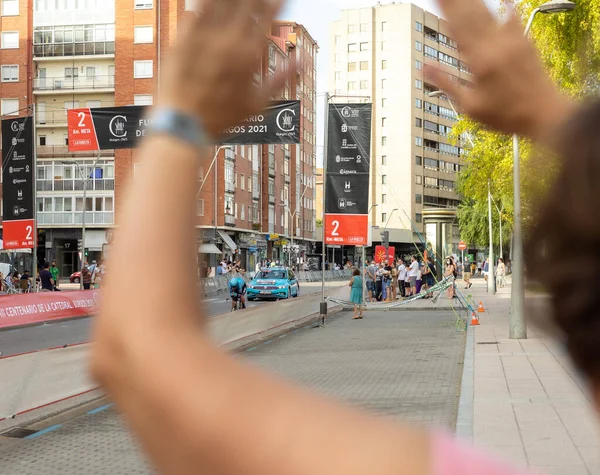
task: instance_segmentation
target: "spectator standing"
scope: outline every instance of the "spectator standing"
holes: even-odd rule
[[[471,269],[470,265],[468,261],[463,262],[463,279],[465,283],[465,289],[469,289],[472,285],[471,281],[470,283],[471,277]]]
[[[56,291],[59,286],[59,278],[60,278],[59,274],[59,270],[58,268],[55,260],[54,259],[51,263],[49,270],[52,275],[52,276],[54,283],[54,290]]]
[[[425,259],[420,267],[422,279],[421,277],[421,291],[427,291],[429,288],[429,276],[431,271],[430,270],[427,259]]]
[[[419,265],[417,260],[415,256],[411,256],[411,263],[409,267],[408,273],[408,277],[410,288],[410,292],[406,295],[417,295],[417,289],[416,284],[419,271]]]
[[[419,294],[421,291],[423,280],[423,276],[422,272],[423,268],[421,264],[417,260],[418,266],[417,271],[416,290],[416,294]]]
[[[398,271],[396,266],[392,264],[390,267],[390,270],[392,279],[391,286],[391,300],[393,301],[397,300],[398,280]]]
[[[449,277],[451,284],[447,290],[447,295],[450,300],[456,297],[454,284],[454,280],[456,275],[456,267],[451,257],[447,257],[445,263],[445,277]]]
[[[54,291],[54,282],[52,277],[52,273],[49,270],[49,266],[47,262],[45,262],[44,267],[39,276],[41,284],[42,292],[49,292]]]
[[[496,272],[496,283],[498,287],[502,287],[502,288],[506,286],[506,278],[505,280],[506,272],[506,267],[502,258],[501,257],[498,261],[498,266]]]
[[[367,291],[369,292],[370,298],[371,303],[376,297],[376,286],[375,284],[376,280],[377,268],[374,261],[370,261],[372,262],[367,266],[365,274]]]
[[[363,282],[358,269],[353,270],[353,275],[348,285],[351,287],[350,300],[354,305],[354,315],[353,319],[363,319]]]
[[[96,286],[96,288],[101,288],[104,284],[104,282],[106,274],[106,265],[104,260],[101,260],[99,265],[97,269],[95,282]]]
[[[402,297],[404,298],[406,294],[405,287],[406,282],[407,278],[407,270],[403,260],[399,260],[397,270],[398,270],[398,274],[399,288],[401,296]]]
[[[88,266],[84,266],[82,270],[82,279],[84,290],[90,290],[91,285],[92,281],[92,275]]]
[[[20,279],[20,288],[22,293],[28,293],[30,290],[30,276],[29,271],[25,270]]]

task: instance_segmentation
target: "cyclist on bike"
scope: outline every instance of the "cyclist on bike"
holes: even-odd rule
[[[246,284],[244,280],[240,277],[234,277],[228,281],[228,287],[229,291],[232,301],[232,311],[236,311],[238,300],[240,301],[242,309],[246,308],[246,303],[245,299],[246,291]]]

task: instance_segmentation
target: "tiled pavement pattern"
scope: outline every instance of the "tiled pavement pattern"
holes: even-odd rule
[[[325,394],[341,398],[380,414],[398,416],[430,426],[453,427],[456,419],[465,337],[464,333],[455,332],[453,312],[372,312],[362,321],[352,321],[349,313],[331,318],[324,329],[303,329],[284,337],[268,342],[245,353],[250,361],[291,380],[307,385]],[[60,428],[31,440],[0,441],[0,474],[5,475],[106,475],[150,473],[116,413],[109,410],[94,415],[88,414],[68,422]]]

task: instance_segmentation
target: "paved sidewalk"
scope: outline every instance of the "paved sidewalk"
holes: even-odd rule
[[[481,314],[481,326],[469,329],[459,421],[459,434],[471,436],[475,445],[487,448],[524,467],[528,466],[546,474],[576,475],[583,474],[600,474],[600,435],[598,418],[593,409],[585,385],[570,365],[564,351],[537,328],[528,327],[528,340],[510,340],[508,336],[510,303],[510,286],[500,289],[496,296],[491,297],[486,294],[483,280],[476,280],[470,292],[476,302],[483,301],[487,313]],[[471,421],[471,432],[468,426]]]

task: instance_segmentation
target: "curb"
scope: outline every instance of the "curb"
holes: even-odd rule
[[[463,368],[457,419],[456,430],[456,434],[459,438],[472,443],[474,436],[474,361],[475,339],[475,328],[468,324]]]

